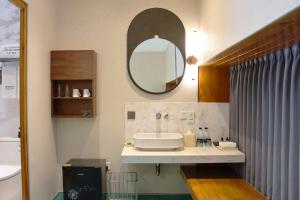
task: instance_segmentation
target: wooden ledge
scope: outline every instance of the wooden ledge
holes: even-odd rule
[[[266,200],[266,198],[264,197],[242,179],[188,179],[187,184],[192,196],[193,200],[236,200],[240,199],[247,200]]]
[[[258,192],[251,186],[242,179],[232,170],[226,165],[205,165],[199,166],[181,166],[181,172],[186,181],[189,190],[193,200],[237,200],[241,199],[246,200],[265,200],[267,199]]]

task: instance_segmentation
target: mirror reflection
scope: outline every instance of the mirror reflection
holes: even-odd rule
[[[184,59],[179,49],[171,42],[167,40],[158,38],[148,39],[149,40],[144,41],[136,47],[131,56],[129,66],[129,70],[130,76],[133,81],[138,87],[147,92],[152,93],[163,93],[171,90],[175,88],[181,81],[184,74],[185,68],[185,64]]]

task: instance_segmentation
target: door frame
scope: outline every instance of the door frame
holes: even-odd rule
[[[28,152],[27,129],[27,3],[22,0],[8,0],[20,9],[20,64],[20,120],[20,133],[21,155],[21,161],[22,183],[22,200],[29,200],[29,188],[28,165]]]

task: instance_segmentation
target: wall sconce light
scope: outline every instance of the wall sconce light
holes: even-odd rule
[[[199,66],[203,61],[203,57],[205,52],[207,48],[207,40],[208,40],[207,36],[204,31],[198,30],[194,30],[187,33],[187,56],[188,56],[186,60],[187,64],[194,66]]]
[[[189,56],[186,60],[186,62],[190,65],[195,65],[198,61],[198,59],[193,55]]]
[[[198,64],[198,60],[194,55],[192,55],[190,56],[186,59],[186,61],[190,66],[196,66],[197,62]],[[190,67],[189,71],[192,82],[193,81],[196,79],[195,76],[195,75],[197,72],[197,67]]]
[[[186,62],[190,65],[196,65],[198,62],[198,52],[200,51],[199,42],[200,44],[199,34],[200,33],[195,30],[192,33],[191,31],[189,35],[188,36],[188,52],[189,56],[187,57]]]
[[[200,51],[201,53],[201,47],[202,43],[201,38],[201,32],[194,30],[195,31],[188,32],[187,39],[187,53],[188,57],[186,59],[186,63],[190,66],[188,69],[188,74],[192,81],[195,81],[198,74],[197,72],[199,63],[199,59],[201,58]]]

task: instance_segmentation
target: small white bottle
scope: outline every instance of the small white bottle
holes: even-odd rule
[[[70,93],[68,84],[66,84],[65,89],[65,97],[70,97]]]
[[[57,87],[57,97],[61,97],[61,84],[58,84]]]
[[[199,131],[197,135],[196,142],[196,146],[199,147],[203,146],[202,142],[203,140],[203,128],[201,127],[199,127]]]
[[[208,127],[205,127],[203,133],[204,140],[205,139],[209,139],[210,138],[209,135],[208,131]]]

